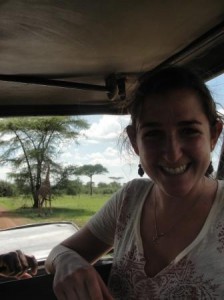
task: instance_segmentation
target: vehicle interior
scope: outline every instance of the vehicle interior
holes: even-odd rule
[[[223,0],[165,1],[144,1],[125,0],[105,1],[99,0],[75,1],[43,1],[7,0],[0,2],[0,117],[68,115],[81,115],[108,114],[113,115],[126,114],[126,110],[121,110],[121,103],[128,97],[138,79],[147,71],[153,71],[166,65],[187,65],[198,71],[205,81],[223,73],[224,69],[224,4]],[[56,299],[52,289],[53,276],[43,272],[30,279],[15,281],[7,281],[0,283],[0,294],[2,299],[15,299],[15,296],[22,299]],[[108,264],[95,266],[106,282],[110,266]],[[217,178],[223,178],[223,155],[221,152],[217,174]]]

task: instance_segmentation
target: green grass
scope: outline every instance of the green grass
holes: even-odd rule
[[[50,214],[39,216],[39,211],[32,208],[32,202],[30,198],[12,198],[0,197],[0,206],[5,208],[10,211],[10,215],[12,218],[15,217],[24,218],[24,224],[31,223],[43,222],[64,221],[70,221],[82,227],[95,212],[99,210],[102,206],[110,197],[110,195],[81,195],[77,196],[69,196],[55,197],[52,201],[52,214]]]

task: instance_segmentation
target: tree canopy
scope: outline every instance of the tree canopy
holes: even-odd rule
[[[33,117],[0,119],[0,145],[1,151],[0,160],[2,164],[10,164],[15,170],[10,174],[16,181],[24,184],[26,181],[29,185],[31,194],[33,195],[34,203],[33,207],[38,207],[37,191],[41,183],[42,174],[47,164],[51,165],[55,168],[60,168],[60,164],[56,163],[56,158],[62,149],[62,145],[67,141],[73,140],[77,141],[77,139],[81,133],[80,131],[89,128],[89,124],[83,119],[75,117]]]
[[[92,179],[94,175],[105,174],[103,173],[108,173],[108,170],[100,164],[90,165],[92,164],[87,164],[76,168],[75,173],[77,175],[84,175],[89,177],[90,179],[90,193],[92,196],[93,184],[93,183]]]

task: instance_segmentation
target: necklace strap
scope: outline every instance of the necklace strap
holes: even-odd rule
[[[196,205],[202,198],[204,194],[204,193],[200,195],[200,197],[195,199],[195,200],[191,206],[181,214],[179,216],[175,222],[165,231],[164,232],[160,232],[158,224],[157,215],[157,197],[156,188],[155,186],[154,197],[154,227],[155,235],[153,236],[152,241],[153,243],[157,243],[160,239],[167,235],[183,220],[183,218],[187,216],[187,214],[191,212],[192,210]],[[204,177],[203,183],[203,187],[204,187],[205,183],[205,179]],[[203,190],[205,189],[201,189]]]

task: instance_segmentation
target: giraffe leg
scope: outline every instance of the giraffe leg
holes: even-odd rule
[[[51,201],[51,195],[49,195],[49,210],[50,214],[52,214],[52,210]]]
[[[38,199],[40,199],[39,204],[39,216],[42,217],[43,215],[43,209],[44,197],[42,196]]]
[[[38,198],[38,214],[41,218],[41,200],[42,199]]]
[[[46,195],[43,199],[44,213],[45,217],[47,214],[47,202]]]

